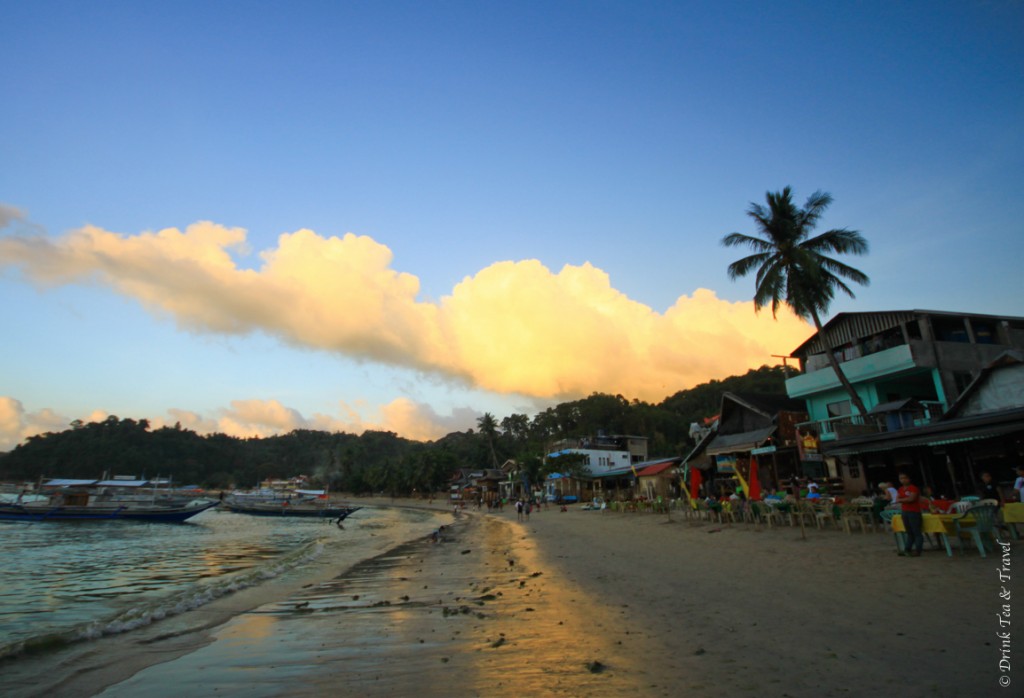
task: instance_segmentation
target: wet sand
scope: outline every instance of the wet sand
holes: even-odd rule
[[[1001,558],[927,550],[922,558],[896,557],[891,535],[809,530],[804,541],[798,529],[755,530],[752,526],[699,524],[659,515],[547,509],[520,523],[510,507],[500,514],[470,511],[447,530],[440,544],[421,539],[344,571],[333,571],[325,559],[303,580],[284,581],[229,600],[202,630],[176,634],[171,620],[144,631],[96,641],[75,659],[73,679],[7,695],[86,696],[264,696],[375,695],[400,696],[639,695],[648,696],[763,695],[794,696],[848,695],[973,696],[1017,694],[999,686],[1001,588],[1022,589],[1020,582],[999,580]],[[380,504],[421,506],[425,503],[384,500]],[[1020,542],[1012,548],[1012,561],[1020,566]]]

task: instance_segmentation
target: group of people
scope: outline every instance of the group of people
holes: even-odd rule
[[[529,517],[535,506],[531,500],[518,499],[515,504],[517,515],[517,520],[522,521],[529,521]]]
[[[907,536],[906,549],[899,554],[914,557],[920,556],[923,549],[923,514],[928,510],[930,502],[913,482],[907,473],[901,473],[899,476],[900,488],[892,488],[891,483],[881,483],[880,488],[885,489],[892,499],[893,503],[899,505],[901,517]],[[982,472],[981,477],[982,483],[978,491],[978,497],[982,500],[994,500],[1000,508],[1005,504],[1005,498],[1001,490],[989,472]],[[1013,486],[1016,501],[1024,503],[1024,466],[1017,468],[1018,475]]]

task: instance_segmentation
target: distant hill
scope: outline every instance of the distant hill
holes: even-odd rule
[[[454,469],[490,467],[496,457],[499,464],[510,458],[540,468],[549,443],[560,438],[580,438],[600,433],[646,435],[651,456],[681,455],[693,447],[688,435],[690,424],[718,413],[723,392],[785,396],[783,368],[765,366],[742,375],[713,381],[677,392],[657,405],[601,393],[548,408],[533,416],[511,415],[493,421],[501,427],[490,435],[472,430],[452,433],[434,442],[414,442],[389,432],[371,431],[358,435],[301,430],[273,437],[241,439],[221,434],[201,435],[179,426],[150,430],[148,420],[119,419],[116,415],[95,423],[76,422],[65,431],[33,436],[12,451],[0,455],[0,481],[36,480],[41,477],[99,478],[105,474],[144,477],[171,477],[176,484],[200,484],[212,488],[253,487],[265,478],[308,475],[335,491],[403,493],[444,489]]]

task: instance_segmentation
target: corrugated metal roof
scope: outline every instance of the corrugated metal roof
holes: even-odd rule
[[[888,311],[890,312],[839,313],[822,327],[822,333],[817,333],[791,352],[792,356],[799,357],[822,353],[851,342],[897,327],[902,323],[914,319],[918,311]],[[822,334],[829,339],[827,344],[821,340]]]
[[[761,445],[776,431],[777,427],[774,425],[757,430],[734,434],[718,434],[708,445],[705,452],[708,455],[748,451]]]
[[[991,438],[1024,430],[1024,421],[1019,420],[1003,423],[983,423],[966,424],[958,428],[949,426],[953,423],[940,423],[926,427],[884,433],[878,437],[850,442],[843,440],[835,442],[823,442],[823,449],[826,456],[845,456],[865,453],[926,446],[938,446]]]
[[[673,459],[649,466],[637,471],[638,477],[655,476],[671,468],[675,465],[675,460]]]

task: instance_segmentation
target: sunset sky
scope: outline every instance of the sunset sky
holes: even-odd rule
[[[696,384],[778,362],[813,331],[790,314],[753,313],[753,278],[730,282],[725,267],[745,252],[718,244],[727,232],[756,232],[744,211],[770,191],[792,185],[799,203],[819,188],[836,197],[820,228],[856,228],[872,245],[869,256],[847,260],[873,279],[831,312],[918,308],[1024,316],[1024,40],[1024,3],[1007,0],[956,2],[173,2],[0,2],[0,328],[0,451],[31,435],[110,415],[243,436],[283,433],[299,428],[342,430],[386,429],[420,440],[474,427],[484,411],[501,418],[603,391],[654,402]]]

